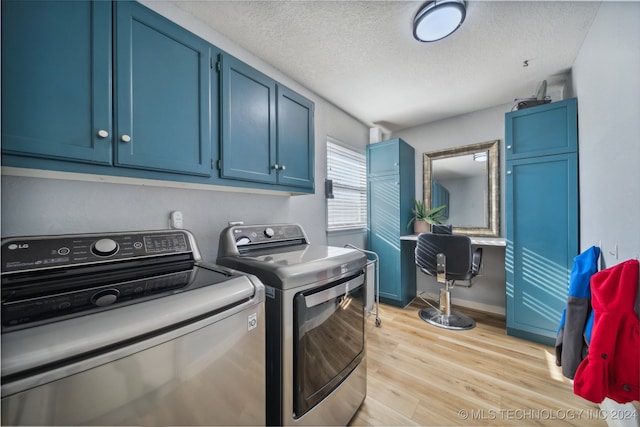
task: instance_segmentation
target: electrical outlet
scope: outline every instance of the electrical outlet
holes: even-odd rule
[[[176,229],[182,229],[183,227],[183,215],[181,211],[172,211],[170,214],[170,224],[171,228]]]

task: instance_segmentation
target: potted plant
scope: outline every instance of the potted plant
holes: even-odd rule
[[[407,228],[409,228],[413,222],[414,228],[414,233],[417,234],[430,231],[430,224],[442,224],[445,218],[441,211],[446,208],[446,204],[440,206],[432,209],[426,210],[424,203],[420,200],[414,199],[414,206],[412,209],[412,217],[407,224]]]

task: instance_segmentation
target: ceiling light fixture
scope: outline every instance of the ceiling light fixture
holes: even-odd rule
[[[415,16],[413,24],[413,34],[416,39],[423,42],[432,42],[440,40],[446,37],[457,30],[464,21],[466,14],[465,0],[435,0],[424,4]]]

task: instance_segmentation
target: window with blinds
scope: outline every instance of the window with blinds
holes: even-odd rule
[[[327,198],[327,205],[328,231],[344,230],[358,228],[363,228],[367,226],[366,155],[340,144],[330,138],[327,142],[327,179],[332,181],[334,198]]]

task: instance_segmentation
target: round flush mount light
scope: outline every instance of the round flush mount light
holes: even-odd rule
[[[424,4],[415,16],[413,24],[413,34],[416,39],[423,42],[432,42],[440,40],[446,37],[457,30],[464,21],[466,14],[466,9],[464,0],[435,0]]]

